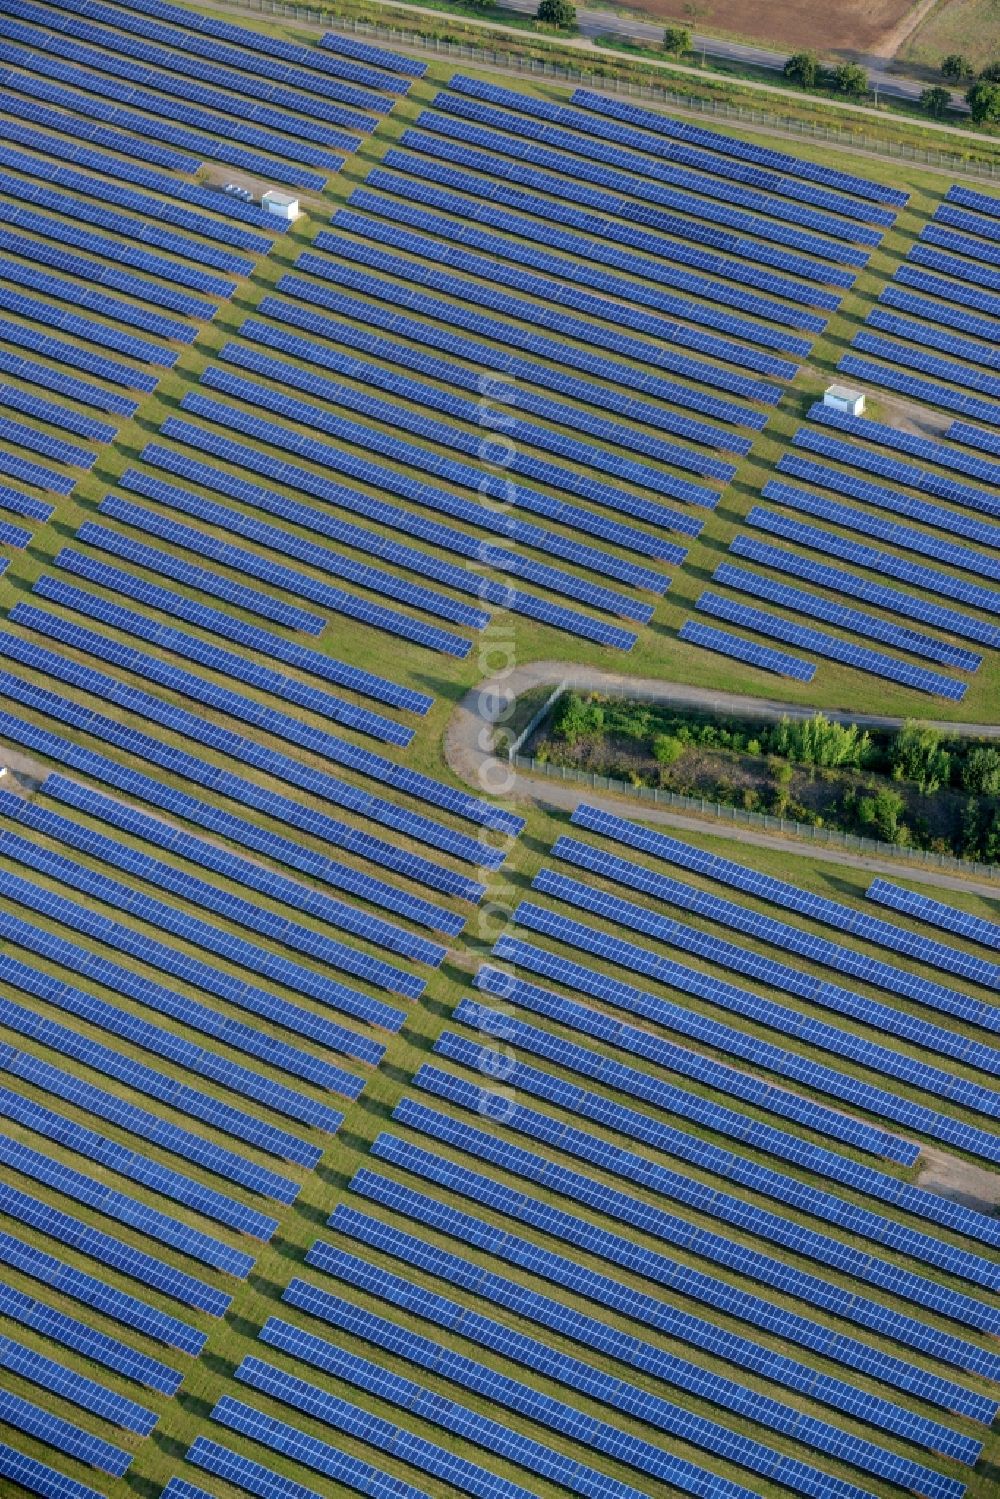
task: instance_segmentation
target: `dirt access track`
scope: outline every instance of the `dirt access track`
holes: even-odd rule
[[[713,33],[782,50],[812,49],[825,56],[838,52],[849,58],[879,57],[889,59],[895,56],[935,0],[843,0],[838,6],[826,0],[644,0],[633,9],[650,19],[683,25],[696,32]],[[615,4],[614,10],[622,14],[633,7]]]

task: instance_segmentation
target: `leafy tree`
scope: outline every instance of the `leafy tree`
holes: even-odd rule
[[[895,844],[907,841],[907,829],[900,823],[905,803],[899,793],[889,788],[883,788],[871,795],[860,798],[857,807],[858,819],[862,826],[883,842]]]
[[[961,843],[963,856],[970,859],[978,859],[981,853],[980,840],[980,804],[976,797],[970,796],[967,801],[963,810],[961,828]]]
[[[971,62],[963,54],[949,54],[942,61],[940,70],[943,77],[958,82],[966,81],[974,76],[975,71]]]
[[[1000,82],[1000,60],[989,64],[980,71],[979,78],[983,81],[996,83]]]
[[[605,716],[603,706],[594,699],[585,699],[576,693],[570,692],[559,703],[552,726],[553,737],[560,739],[572,746],[585,736],[602,733],[605,725]]]
[[[929,725],[907,721],[895,737],[889,751],[889,758],[893,779],[915,782],[923,793],[930,794],[948,783],[951,773],[951,755],[943,748],[939,731]]]
[[[857,768],[863,764],[870,750],[870,736],[853,725],[845,725],[829,720],[820,712],[805,720],[781,719],[769,736],[768,746],[771,751],[796,762],[824,767],[847,766]]]
[[[993,815],[984,835],[983,846],[984,861],[988,863],[1000,863],[1000,808]]]
[[[663,39],[663,48],[669,55],[680,56],[690,51],[691,45],[691,33],[689,29],[681,26],[669,26],[665,28]]]
[[[980,80],[969,89],[966,96],[973,122],[977,124],[988,124],[1000,121],[1000,84]]]
[[[963,789],[970,792],[988,795],[1000,795],[1000,749],[990,746],[982,746],[971,749],[961,770]]]
[[[868,92],[869,85],[867,72],[860,65],[853,63],[843,63],[838,65],[832,70],[831,79],[833,87],[838,92],[853,97],[861,97]]]
[[[819,80],[819,63],[816,53],[809,51],[805,51],[791,55],[786,61],[783,68],[784,76],[792,81],[796,82],[803,88],[814,88]]]
[[[924,89],[920,96],[921,107],[935,119],[940,119],[946,114],[951,105],[951,92],[945,87],[938,85]]]
[[[543,23],[554,26],[560,29],[568,29],[576,24],[576,13],[575,6],[568,0],[540,0],[536,14],[536,18]]]

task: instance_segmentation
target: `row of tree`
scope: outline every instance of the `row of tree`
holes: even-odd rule
[[[831,68],[824,68],[815,52],[805,51],[791,55],[787,60],[783,69],[785,77],[806,89],[827,86],[842,94],[852,97],[860,97],[867,93],[869,86],[868,76],[864,68],[857,64],[844,62]]]

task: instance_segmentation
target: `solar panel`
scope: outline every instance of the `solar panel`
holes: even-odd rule
[[[605,975],[591,975],[584,969],[574,973],[575,986],[640,1014],[651,1014],[682,1034],[706,1037],[740,1059],[754,1058],[778,1074],[855,1105],[863,1098],[866,1111],[913,1131],[951,1142],[986,1160],[1000,1157],[993,1134],[918,1105],[883,1088],[776,1047],[766,1047],[754,1036],[759,1052],[749,1052],[733,1028],[699,1030],[689,1011],[669,1004],[631,986],[618,986]],[[801,1016],[751,992],[601,932],[593,933],[586,925],[525,901],[516,910],[516,924],[598,957],[612,953],[619,966],[705,1000],[736,1015],[763,1023],[780,1034],[797,1035],[801,1029]],[[499,958],[511,951],[524,959],[527,969],[558,980],[562,976],[553,957],[519,941],[515,946],[499,943],[493,954]],[[905,1059],[900,1064],[932,1092],[950,1099],[955,1098],[955,1075]],[[813,1022],[810,1032],[822,1049],[847,1058],[856,1055],[853,1038],[845,1047],[842,1031]],[[586,910],[592,896],[561,876],[547,877],[545,884]],[[978,1085],[958,1085],[973,1109],[994,1115],[996,1096]],[[889,1062],[897,1054],[881,1047]],[[873,1056],[864,1042],[865,1060]]]
[[[588,110],[638,125],[652,133],[692,141],[725,155],[771,167],[784,174],[816,182],[881,203],[904,207],[910,196],[902,190],[886,187],[865,178],[846,173],[779,151],[685,122],[676,121],[656,111],[647,110],[621,99],[578,88],[572,96],[572,103]]]
[[[1000,466],[941,443],[865,418],[859,418],[816,402],[808,412],[810,420],[851,433],[898,451],[921,458],[940,467],[944,467],[990,483],[1000,483]],[[968,497],[976,494],[992,500],[988,494],[961,486]],[[909,473],[925,478],[932,477],[907,465]],[[988,508],[980,502],[972,508]],[[1000,514],[1000,505],[993,505],[993,509]],[[865,454],[864,461],[873,455]]]
[[[145,640],[187,660],[195,661],[226,677],[254,686],[278,700],[297,704],[323,719],[405,748],[412,740],[412,731],[390,719],[311,686],[272,668],[258,657],[253,662],[236,653],[203,642],[199,638],[45,574],[34,585],[32,594],[113,626],[117,631]],[[115,571],[100,564],[92,580],[108,588],[116,585]],[[156,603],[156,590],[144,590],[140,583],[133,591],[144,595],[143,602]],[[170,609],[170,596],[166,590],[165,608]],[[83,567],[74,571],[86,573],[86,561]]]
[[[730,1432],[704,1417],[692,1422],[687,1412],[576,1357],[557,1352],[543,1341],[512,1329],[439,1293],[421,1288],[403,1276],[373,1268],[358,1256],[319,1241],[310,1250],[306,1262],[343,1282],[448,1330],[460,1324],[464,1338],[489,1349],[502,1345],[507,1358],[543,1372],[571,1389],[585,1389],[590,1396],[626,1414],[638,1414],[658,1431],[676,1433],[681,1422],[687,1439],[711,1452],[726,1446],[731,1459],[758,1472],[762,1464],[781,1467],[781,1458],[764,1445],[745,1437],[733,1446]],[[774,1401],[764,1402],[737,1383],[714,1376],[679,1359],[666,1375],[669,1382],[709,1397],[715,1403],[783,1431],[799,1425],[794,1412]],[[369,1340],[385,1347],[391,1322],[361,1312],[353,1304],[297,1278],[290,1283],[282,1298],[286,1303],[336,1327],[374,1334]],[[493,1304],[510,1305],[540,1324],[564,1334],[571,1322],[570,1309],[543,1295],[523,1296],[516,1282],[481,1274],[481,1298]],[[472,1267],[455,1256],[425,1256],[412,1236],[386,1228],[384,1235],[372,1236],[379,1248],[399,1256],[412,1240],[415,1252],[409,1261],[467,1286]],[[899,1459],[869,1442],[848,1457],[866,1471],[899,1474]],[[614,1344],[610,1329],[591,1318],[581,1317],[573,1333],[577,1340],[608,1353]],[[806,1445],[847,1456],[846,1435],[820,1421],[810,1431]],[[265,1324],[262,1340],[289,1347],[295,1335],[282,1323],[279,1338],[269,1336],[269,1328],[278,1333],[277,1318]],[[783,1479],[790,1488],[812,1483],[815,1470],[803,1464]],[[640,1347],[638,1367],[666,1364],[649,1344]],[[441,1345],[416,1338],[406,1356],[413,1361]],[[939,1476],[929,1472],[924,1482],[933,1483]]]
[[[891,1284],[897,1295],[972,1327],[989,1328],[993,1315],[989,1305],[963,1293],[942,1294],[936,1282],[835,1238],[818,1233],[797,1220],[747,1205],[743,1197],[729,1194],[689,1176],[650,1162],[648,1158],[526,1105],[508,1103],[502,1122],[506,1129],[545,1144],[601,1170],[624,1187],[598,1199],[581,1184],[589,1179],[563,1169],[556,1191],[597,1207],[613,1218],[644,1227],[653,1236],[680,1245],[690,1233],[689,1221],[660,1209],[644,1212],[627,1187],[641,1186],[656,1197],[697,1209],[706,1217],[744,1229],[754,1240],[783,1245],[822,1265],[850,1269],[855,1281],[885,1288]],[[393,1117],[437,1138],[443,1138],[476,1155],[495,1160],[498,1148],[517,1174],[536,1180],[546,1158],[501,1145],[495,1138],[405,1099]],[[414,1078],[416,1087],[487,1118],[503,1102],[500,1095],[424,1063]],[[836,1286],[809,1274],[802,1279],[781,1260],[762,1254],[749,1273],[771,1285],[784,1270],[783,1290],[792,1295],[830,1307]],[[725,1264],[729,1238],[702,1229],[697,1252]],[[880,1304],[857,1296],[847,1320],[870,1321]],[[918,1347],[931,1330],[917,1323],[915,1328],[902,1328],[895,1336]],[[625,1117],[623,1109],[610,1111],[616,1121]],[[925,1237],[910,1230],[915,1244]]]
[[[0,1441],[0,1475],[10,1482],[33,1493],[45,1496],[56,1496],[60,1499],[105,1499],[95,1489]]]
[[[0,1335],[0,1367],[46,1391],[112,1422],[124,1430],[133,1431],[142,1436],[149,1436],[159,1418],[135,1403],[116,1394],[97,1382],[10,1338]],[[91,1449],[89,1440],[76,1455],[93,1465],[120,1475],[131,1460],[131,1454],[116,1452],[109,1443]],[[33,1434],[55,1446],[63,1446],[60,1442],[51,1440],[46,1423],[40,1422],[36,1416],[31,1424],[37,1428]],[[7,1415],[11,1423],[26,1431],[30,1428]],[[105,1457],[114,1463],[115,1467],[105,1466]],[[79,1438],[72,1436],[75,1445]]]
[[[731,1062],[721,1062],[592,1009],[525,980],[510,977],[501,970],[483,964],[472,981],[477,989],[501,998],[520,1009],[556,1020],[560,1027],[603,1040],[615,1050],[656,1062],[658,1066],[753,1104],[762,1111],[805,1124],[811,1131],[835,1140],[843,1140],[868,1153],[910,1165],[916,1161],[920,1148],[874,1126],[854,1119],[811,1100],[738,1071]],[[568,987],[598,984],[600,976],[567,961],[564,978]],[[666,1027],[693,1036],[696,1017],[680,1010],[675,1018],[666,1006]],[[717,1050],[728,1051],[729,1033],[718,1022],[702,1021]],[[490,1032],[503,1023],[500,1011],[483,1012],[483,1028]],[[545,963],[545,956],[515,943],[511,952],[523,952],[535,962]],[[970,1234],[980,1221],[980,1215],[972,1215]],[[895,1178],[885,1178],[898,1190]]]
[[[884,1360],[882,1377],[890,1384],[922,1378],[923,1373],[904,1361],[882,1354],[845,1334],[835,1339],[827,1328],[817,1333],[817,1324],[783,1307],[778,1307],[707,1272],[671,1259],[665,1254],[640,1248],[631,1237],[604,1229],[590,1218],[584,1219],[434,1153],[384,1133],[373,1142],[373,1156],[430,1180],[518,1222],[532,1225],[597,1257],[640,1274],[646,1283],[675,1289],[739,1318],[771,1329],[785,1340],[821,1350],[834,1359],[873,1373],[876,1361]],[[531,1153],[514,1146],[506,1146],[504,1169],[509,1176],[521,1176],[531,1165]],[[579,1189],[582,1196],[593,1195],[579,1172],[560,1172],[560,1195]],[[426,1122],[446,1117],[407,1103],[405,1123]],[[453,1122],[463,1132],[461,1148],[472,1155],[484,1134]],[[743,1253],[743,1276],[764,1270],[763,1258],[750,1251]],[[611,1189],[604,1189],[601,1209],[606,1215],[611,1205]],[[364,1170],[353,1178],[352,1187],[360,1191],[359,1175],[367,1180],[373,1173]],[[738,1247],[723,1241],[717,1246],[724,1257]],[[628,1208],[625,1194],[613,1194],[624,1211]],[[881,1307],[884,1333],[887,1311]]]
[[[0,1308],[11,1321],[27,1327],[128,1379],[168,1396],[175,1394],[181,1383],[182,1375],[149,1355],[141,1352],[77,1319],[3,1283],[0,1287]],[[118,1396],[122,1403],[120,1410],[123,1416],[127,1414],[129,1405],[134,1407],[133,1419],[137,1424],[129,1428],[140,1432],[150,1419],[155,1424],[158,1418],[137,1404]]]
[[[983,401],[943,386],[934,381],[917,378],[899,370],[847,353],[836,366],[839,372],[881,387],[895,391],[931,405],[961,412],[972,419],[994,423],[1000,422],[1000,405]]]
[[[672,261],[698,264],[699,256],[683,247],[671,252],[669,240],[663,258],[616,248],[614,234],[569,233],[555,225],[565,223],[574,229],[590,230],[589,216],[503,186],[486,183],[456,169],[436,168],[425,178],[423,161],[395,152],[392,160],[406,160],[406,172],[375,169],[366,178],[367,187],[383,191],[354,190],[348,202],[351,208],[378,214],[460,240],[467,235],[478,250],[503,249],[504,257],[608,293],[617,293],[637,307],[648,306],[662,313],[687,316],[692,322],[739,335],[751,343],[792,354],[807,354],[812,342],[783,327],[822,331],[823,318],[712,278],[673,267]],[[704,298],[704,302],[640,285],[632,276]],[[741,283],[740,271],[718,256],[718,268],[706,254],[706,269],[720,269]],[[439,210],[448,217],[427,214],[413,205]],[[470,227],[473,223],[499,232],[483,233]],[[601,266],[630,274],[610,276]],[[735,317],[725,307],[750,315]],[[471,201],[468,195],[480,195],[485,201]],[[507,211],[506,203],[524,212]],[[769,318],[767,325],[752,318]],[[567,252],[556,257],[549,250]]]
[[[797,613],[821,620],[870,640],[877,640],[913,655],[969,671],[975,671],[981,663],[981,657],[964,649],[908,629],[904,629],[877,616],[853,609],[820,596],[723,562],[713,572],[711,580],[752,596],[767,600]]]
[[[753,1137],[768,1154],[805,1164],[810,1171],[851,1187],[860,1194],[901,1207],[919,1217],[949,1226],[984,1243],[1000,1243],[1000,1230],[981,1214],[912,1187],[903,1189],[895,1177],[860,1164],[742,1115],[716,1101],[661,1083],[617,1059],[610,1061],[593,1050],[554,1036],[503,1011],[491,1010],[471,999],[462,1000],[453,1018],[474,1030],[503,1039],[520,1040],[527,1052],[555,1061],[574,1073],[607,1082],[624,1094],[652,1103],[665,1112],[706,1124],[711,1131],[738,1140]],[[512,1002],[589,1035],[601,1035],[600,1016],[591,1022],[589,1011],[537,986],[522,984]],[[915,1159],[915,1147],[898,1144],[869,1126],[863,1126],[852,1142],[880,1153]],[[659,1050],[651,1037],[604,1016],[607,1034],[616,1034],[612,1027],[624,1032],[638,1055],[652,1057]],[[466,1048],[455,1051],[452,1036],[440,1052],[460,1062],[473,1054]],[[506,997],[495,969],[479,987]],[[707,1067],[693,1074],[706,1083],[710,1075]],[[661,1043],[661,1055],[671,1059],[671,1046]],[[822,1129],[823,1119],[810,1120],[812,1127]]]
[[[996,648],[1000,645],[1000,629],[954,610],[870,581],[859,576],[742,535],[737,535],[730,544],[731,553],[778,571],[816,583],[826,590],[871,602],[892,613],[933,625],[952,634]],[[823,533],[793,522],[781,533],[805,546],[820,544]],[[755,509],[747,519],[758,525],[767,512]],[[981,657],[969,652],[970,661],[981,662]]]
[[[478,903],[485,893],[485,886],[465,876],[404,850],[366,829],[360,830],[305,805],[300,801],[268,790],[130,728],[127,732],[113,720],[7,672],[0,672],[0,687],[12,701],[32,707],[59,723],[72,725],[101,740],[127,750],[131,762],[139,757],[201,786],[214,788],[243,806],[317,836],[325,845],[346,849],[361,856],[367,862],[405,875],[432,888]],[[0,714],[5,734],[20,743],[27,743],[65,764],[90,768],[91,760],[80,760],[73,745],[53,734],[35,733],[31,726],[9,714]],[[482,844],[481,863],[497,865],[503,858],[488,846]]]
[[[679,632],[679,639],[776,674],[807,682],[811,680],[815,672],[815,665],[790,654],[759,645],[740,636],[708,626],[699,621],[686,620]]]
[[[529,1265],[534,1275],[584,1296],[588,1301],[625,1313],[635,1324],[659,1327],[692,1346],[720,1353],[739,1368],[761,1372],[792,1389],[811,1391],[821,1401],[863,1416],[870,1424],[903,1433],[937,1451],[960,1452],[969,1460],[979,1443],[965,1444],[955,1433],[931,1420],[916,1430],[910,1413],[830,1376],[822,1376],[785,1355],[773,1368],[766,1350],[752,1341],[632,1289],[507,1231],[497,1240],[496,1257],[515,1265]],[[623,1340],[597,1318],[571,1310],[555,1299],[524,1288],[506,1278],[355,1209],[341,1203],[328,1221],[338,1234],[414,1266],[454,1286],[475,1291],[477,1299],[515,1309],[522,1316],[683,1388],[689,1370],[703,1392],[709,1380],[716,1403],[734,1408],[740,1386],[664,1353],[633,1333]],[[352,1182],[352,1189],[460,1242],[477,1245],[486,1226],[482,1221],[362,1168]],[[329,1273],[353,1272],[357,1259],[318,1240],[306,1261]],[[756,1393],[755,1418],[780,1430],[782,1406]]]
[[[884,947],[992,989],[998,987],[1000,972],[996,965],[881,920],[864,911],[818,895],[734,861],[703,853],[691,846],[582,805],[573,813],[573,822],[612,837],[630,848],[653,853],[656,857],[823,924],[863,938],[867,944]],[[880,987],[952,1013],[991,1029],[1000,1030],[1000,1017],[986,1001],[951,992],[927,977],[891,966],[872,954],[844,947],[782,924],[780,946],[788,951],[809,941],[809,952],[815,961],[863,976]],[[727,902],[716,903],[717,919],[744,920],[756,924],[765,938],[775,932],[771,919]]]
[[[918,892],[911,891],[883,879],[875,879],[866,893],[868,899],[987,947],[1000,951],[1000,927],[996,924]]]

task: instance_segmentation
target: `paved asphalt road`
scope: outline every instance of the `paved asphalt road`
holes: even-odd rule
[[[662,43],[663,25],[615,11],[585,8],[577,6],[577,21],[580,34],[591,37],[611,33],[627,36],[641,42],[658,44]],[[694,34],[691,49],[715,57],[780,71],[788,54],[748,44]],[[877,93],[900,98],[917,99],[926,85],[920,81],[890,74],[882,68],[869,67],[869,78],[873,89],[877,88]],[[496,0],[505,9],[533,15],[537,9],[538,0]],[[966,106],[959,95],[956,102],[964,113]]]

